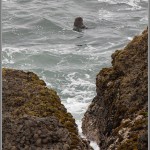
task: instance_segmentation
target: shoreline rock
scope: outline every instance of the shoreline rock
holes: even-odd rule
[[[83,119],[82,126],[83,134],[87,136],[87,138],[91,140],[96,141],[102,150],[144,150],[148,149],[148,28],[140,35],[135,37],[123,50],[118,50],[112,54],[112,67],[108,68],[103,68],[98,74],[96,78],[96,90],[97,94],[91,103],[86,112]]]
[[[39,79],[37,75],[31,72],[26,72],[19,70],[2,68],[3,94],[3,102],[2,100],[3,109],[2,111],[3,115],[2,134],[3,140],[2,142],[3,150],[18,150],[22,149],[27,150],[92,150],[87,141],[79,136],[77,126],[75,120],[71,114],[67,112],[67,110],[61,102],[59,97],[56,92],[52,89],[47,88],[45,82]]]

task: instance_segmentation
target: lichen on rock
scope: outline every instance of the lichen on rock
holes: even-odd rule
[[[19,70],[3,68],[2,72],[3,86],[3,102],[2,100],[3,108],[3,122],[2,126],[3,130],[3,150],[18,150],[22,149],[27,150],[92,150],[87,141],[79,136],[77,126],[74,119],[61,102],[59,97],[56,92],[52,89],[47,88],[45,82],[39,79],[37,75],[31,72],[26,72]]]
[[[101,148],[103,150],[143,150],[148,148],[148,138],[147,140],[148,120],[147,116],[148,110],[148,28],[140,35],[135,37],[123,50],[118,50],[112,54],[112,67],[108,68],[104,68],[97,74],[96,81],[96,90],[97,94],[88,109],[84,115],[82,126],[83,132],[88,138],[97,142]]]

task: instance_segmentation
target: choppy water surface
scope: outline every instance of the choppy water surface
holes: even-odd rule
[[[132,38],[134,36],[142,32],[148,23],[148,0],[79,0],[6,0],[2,0],[2,21],[3,29],[2,40],[3,44],[2,59],[2,63],[3,67],[13,68],[33,71],[39,75],[46,82],[48,86],[54,88],[57,92],[66,108],[73,114],[80,128],[82,116],[95,95],[95,78],[100,69],[111,65],[111,55],[115,50],[123,48]],[[72,30],[74,18],[78,16],[83,16],[85,24],[90,28],[80,33],[76,32]]]

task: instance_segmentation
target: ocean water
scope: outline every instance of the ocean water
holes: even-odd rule
[[[121,49],[136,35],[140,34],[148,25],[148,0],[78,0],[2,0],[2,59],[2,66],[10,68],[21,69],[27,71],[32,71],[39,75],[46,83],[48,87],[55,89],[60,97],[63,103],[68,110],[74,116],[79,127],[80,134],[82,134],[81,126],[81,122],[83,115],[96,94],[96,88],[95,81],[96,75],[102,68],[111,66],[111,55],[116,49]],[[83,17],[85,25],[90,28],[79,33],[72,30],[74,19],[79,16]],[[95,150],[99,149],[93,141],[92,144]]]

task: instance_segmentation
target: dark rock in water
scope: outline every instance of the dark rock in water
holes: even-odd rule
[[[71,114],[67,112],[66,108],[62,105],[60,99],[55,91],[46,87],[46,85],[43,80],[40,80],[37,75],[31,72],[24,72],[19,70],[9,69],[2,69],[3,75],[3,102],[2,100],[3,108],[3,122],[2,126],[3,130],[3,144],[3,150],[38,150],[44,149],[45,150],[92,150],[87,141],[79,136],[77,126],[74,119]]]
[[[136,36],[123,50],[117,50],[112,56],[112,67],[108,68],[103,68],[98,74],[96,78],[96,88],[97,94],[88,109],[84,115],[82,126],[83,132],[89,139],[94,140],[99,144],[102,150],[147,150],[148,148],[148,92],[148,30],[146,29],[140,36]]]
[[[83,23],[83,18],[81,17],[77,17],[76,19],[75,17],[74,26],[73,30],[80,32],[83,30],[81,29],[87,29],[87,28]]]

